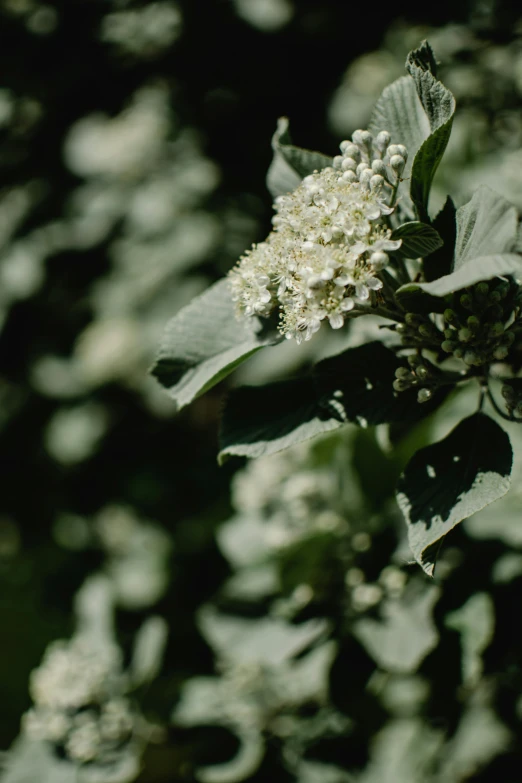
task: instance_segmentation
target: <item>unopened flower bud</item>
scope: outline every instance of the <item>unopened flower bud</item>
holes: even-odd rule
[[[419,334],[423,337],[428,338],[432,336],[432,327],[427,324],[421,324],[418,328],[418,330]]]
[[[510,331],[506,331],[502,337],[502,342],[510,346],[512,345],[515,339],[515,335],[514,332]]]
[[[387,153],[390,158],[397,155],[402,157],[406,161],[408,157],[407,149],[404,145],[398,144],[392,144],[387,149]]]
[[[357,163],[355,159],[350,157],[343,157],[341,167],[344,171],[349,170],[356,171],[357,169]]]
[[[370,257],[370,262],[375,270],[377,272],[383,269],[389,262],[389,258],[387,254],[382,251],[377,251],[372,253]]]
[[[381,175],[375,174],[370,178],[369,185],[370,183],[370,188],[373,192],[381,190],[385,182],[384,178]]]
[[[501,298],[504,299],[507,295],[509,291],[510,287],[510,286],[509,282],[505,281],[501,281],[495,288],[495,292],[500,294]]]
[[[491,338],[498,337],[504,333],[504,326],[501,321],[497,321],[489,326],[488,333]]]
[[[358,177],[356,173],[354,171],[348,170],[349,171],[345,171],[342,175],[342,180],[346,182],[350,182],[350,183],[358,181]]]
[[[388,131],[384,130],[378,133],[376,137],[374,142],[374,146],[383,154],[385,150],[388,146],[390,142],[391,137]]]
[[[407,360],[409,364],[412,368],[415,368],[422,364],[422,356],[421,358],[418,354],[408,355]]]
[[[335,169],[339,169],[343,166],[342,165],[344,159],[342,155],[338,155],[333,157],[333,166]]]
[[[354,143],[358,146],[362,153],[365,153],[370,159],[372,148],[373,140],[373,136],[369,131],[365,130],[356,130],[352,135],[352,139]]]
[[[401,366],[402,367],[398,367],[395,371],[395,377],[398,378],[403,379],[410,378],[411,376],[411,370],[405,367]]]
[[[367,162],[363,161],[358,164],[356,171],[357,175],[359,176],[362,172],[363,171],[368,168],[368,166]],[[373,170],[372,173],[373,175]]]
[[[458,331],[458,337],[461,342],[468,342],[472,339],[473,335],[470,329],[466,327],[462,328]]]
[[[455,329],[454,329],[449,328],[444,330],[444,335],[446,339],[452,339],[454,338],[456,333]]]
[[[404,391],[410,388],[410,384],[405,380],[401,379],[395,379],[393,382],[393,389],[398,392]]]
[[[426,380],[430,374],[429,368],[425,365],[421,365],[416,369],[415,373],[417,377],[421,380]]]
[[[488,302],[492,304],[499,304],[502,299],[503,298],[499,290],[494,290],[489,293],[488,298]]]
[[[480,326],[480,320],[477,316],[473,315],[472,315],[468,317],[467,322],[468,326],[471,330],[471,331],[475,333],[479,330]]]
[[[477,296],[484,297],[488,295],[489,291],[489,287],[487,282],[479,282],[475,287],[474,292]]]
[[[453,353],[454,357],[458,359],[462,359],[463,358],[464,352],[462,348],[458,347],[454,349]]]
[[[417,401],[420,403],[424,403],[430,400],[432,396],[432,391],[427,388],[423,388],[418,391],[417,397]]]
[[[366,168],[360,172],[359,177],[359,182],[363,185],[369,185],[370,181],[374,175],[372,169],[370,168]]]
[[[464,293],[460,298],[460,303],[462,307],[468,310],[471,310],[473,306],[473,301],[471,295],[468,293]]]
[[[505,345],[501,345],[496,348],[493,353],[494,358],[500,361],[504,360],[507,356],[509,352],[509,348]]]
[[[470,366],[472,366],[476,364],[478,358],[476,353],[472,351],[466,351],[463,356],[464,362]]]
[[[408,325],[418,327],[423,321],[422,316],[416,313],[409,312],[405,314],[405,321]]]
[[[379,159],[374,159],[372,162],[371,167],[373,171],[381,176],[385,179],[387,178],[387,168],[383,161]]]
[[[394,172],[399,176],[401,175],[404,169],[406,162],[402,156],[398,155],[393,155],[390,159],[390,165]]]
[[[444,319],[449,323],[453,323],[458,319],[454,310],[450,308],[447,308],[444,312]]]
[[[357,146],[351,141],[346,140],[341,142],[340,149],[344,156],[352,157],[358,159],[360,156],[360,152]]]
[[[449,353],[453,353],[453,352],[457,346],[457,343],[451,340],[446,340],[441,343],[441,347],[444,352]]]

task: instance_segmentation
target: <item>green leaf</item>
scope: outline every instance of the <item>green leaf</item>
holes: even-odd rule
[[[402,176],[403,181],[399,188],[399,211],[413,219],[416,215],[426,222],[430,222],[427,210],[429,193],[434,174],[446,147],[450,134],[455,105],[453,95],[435,77],[431,70],[435,62],[431,48],[425,41],[420,48],[410,53],[406,64],[410,76],[400,78],[385,88],[374,109],[369,128],[374,133],[384,129],[389,130],[393,143],[403,143],[408,149],[408,160]]]
[[[517,210],[513,205],[501,196],[485,186],[481,186],[475,192],[470,201],[458,209],[456,214],[457,230],[453,271],[456,271],[477,257],[491,256],[510,252],[516,244],[518,224]]]
[[[437,231],[432,227],[424,223],[417,221],[412,221],[403,224],[394,230],[391,238],[394,240],[402,239],[401,247],[395,253],[413,259],[427,256],[443,246],[443,241]]]
[[[447,391],[436,392],[430,401],[421,405],[416,400],[416,390],[410,390],[398,393],[392,388],[396,369],[403,364],[393,351],[375,341],[324,360],[317,364],[310,375],[260,387],[242,387],[232,392],[227,402],[222,422],[220,464],[233,455],[253,458],[276,452],[322,433],[336,429],[350,421],[366,426],[397,421],[410,421],[425,416],[441,403]]]
[[[522,278],[522,256],[511,253],[483,256],[474,258],[459,269],[451,273],[429,283],[408,284],[397,291],[402,293],[418,288],[435,297],[442,297],[476,283],[498,277],[511,275],[517,279]]]
[[[404,144],[408,151],[408,159],[402,176],[403,180],[399,188],[399,207],[402,214],[411,219],[415,216],[414,207],[410,198],[408,184],[411,174],[414,156],[430,133],[430,125],[416,91],[414,81],[408,75],[398,79],[385,88],[374,109],[369,125],[369,130],[375,134],[385,129],[390,133],[392,142]]]
[[[448,196],[442,210],[438,213],[433,222],[433,228],[437,230],[443,242],[443,246],[437,250],[424,260],[423,267],[424,278],[428,283],[451,272],[456,238],[456,209],[451,198]]]
[[[498,424],[482,413],[477,413],[461,422],[444,440],[419,450],[409,462],[399,482],[397,496],[399,505],[407,521],[409,542],[416,560],[428,575],[433,575],[435,564],[435,549],[440,540],[460,522],[504,495],[509,488],[513,454],[508,436]]]
[[[33,783],[37,781],[41,783],[77,783],[78,777],[78,770],[76,765],[60,759],[53,753],[52,746],[44,741],[32,740],[22,733],[17,739],[5,757],[5,768],[1,778],[2,783]]]
[[[408,673],[416,671],[424,658],[437,644],[439,636],[432,616],[434,607],[440,595],[440,589],[434,585],[421,594],[407,593],[400,598],[388,598],[382,608],[382,619],[363,618],[355,622],[353,630],[354,635],[363,644],[380,668],[392,672]]]
[[[488,593],[474,593],[461,608],[448,614],[445,619],[445,626],[461,633],[462,660],[462,666],[463,684],[472,687],[476,686],[483,672],[482,653],[486,650],[493,638],[495,625],[495,612],[493,600]]]
[[[415,84],[418,96],[429,122],[430,132],[427,138],[416,152],[411,172],[410,195],[419,216],[422,220],[429,220],[428,209],[429,194],[434,175],[446,148],[450,136],[455,108],[455,100],[451,92],[439,81],[435,78],[435,59],[429,43],[424,41],[419,48],[408,55],[406,66]]]
[[[275,344],[282,339],[279,335],[264,332],[259,320],[255,318],[236,319],[230,294],[228,280],[225,278],[215,284],[179,312],[167,325],[156,361],[151,372],[168,391],[180,409],[211,388],[257,351],[266,346]]]
[[[320,398],[311,377],[304,377],[257,387],[241,387],[230,394],[225,407],[221,423],[219,464],[223,464],[230,456],[244,456],[255,458],[276,452],[325,432],[336,429],[343,423],[338,414],[329,412],[320,405]]]
[[[289,133],[289,120],[284,116],[278,120],[277,128],[272,139],[272,147],[274,152],[273,159],[267,173],[267,186],[273,198],[294,190],[306,176],[316,171],[332,165],[332,158],[319,152],[310,151],[292,145]]]

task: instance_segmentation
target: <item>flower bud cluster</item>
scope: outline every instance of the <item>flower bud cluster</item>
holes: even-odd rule
[[[514,294],[515,286],[507,280],[482,282],[452,295],[449,299],[450,306],[444,311],[444,339],[440,345],[444,352],[464,361],[466,365],[479,367],[494,362],[506,360],[516,337],[513,318]]]
[[[393,196],[408,155],[403,145],[390,145],[390,135],[384,130],[374,138],[368,131],[355,131],[351,140],[340,143],[341,154],[334,158],[333,167],[327,167],[306,177],[294,192],[278,197],[275,202],[274,229],[266,240],[256,245],[242,257],[230,274],[232,297],[237,306],[238,315],[269,317],[276,309],[280,315],[280,332],[298,342],[310,339],[326,319],[333,329],[341,328],[347,315],[356,305],[369,303],[383,284],[378,275],[389,262],[388,253],[398,250],[402,241],[393,239],[383,219],[393,212]]]
[[[408,361],[409,367],[401,366],[395,372],[395,380],[392,385],[395,391],[399,392],[414,388],[417,388],[417,402],[422,403],[429,401],[433,395],[433,389],[437,384],[433,366],[419,355],[415,354],[408,357]]]
[[[121,668],[121,656],[119,648],[109,645],[94,645],[86,638],[78,636],[69,641],[59,640],[50,645],[41,666],[32,672],[30,680],[30,689],[35,705],[23,716],[24,731],[32,738],[53,743],[70,760],[77,763],[97,763],[114,762],[116,754],[126,748],[131,740],[139,718],[125,694],[127,683]]]

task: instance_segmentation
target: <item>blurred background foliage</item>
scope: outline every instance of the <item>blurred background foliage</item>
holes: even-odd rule
[[[340,140],[366,124],[381,89],[402,73],[405,54],[427,36],[441,61],[440,77],[457,96],[458,110],[450,147],[436,179],[434,210],[449,191],[460,204],[480,182],[488,184],[522,208],[522,20],[510,0],[415,4],[377,8],[328,0],[62,0],[0,0],[0,410],[2,489],[0,503],[1,749],[15,748],[3,757],[5,783],[96,781],[297,781],[307,783],[519,780],[522,679],[518,608],[522,593],[520,481],[506,498],[470,520],[443,548],[434,584],[412,566],[391,491],[407,455],[431,433],[445,434],[468,404],[465,398],[390,447],[382,432],[354,431],[253,463],[216,466],[218,414],[226,388],[213,391],[177,417],[167,396],[147,374],[164,325],[179,308],[230,268],[242,251],[268,233],[272,208],[264,183],[276,119],[288,114],[297,144],[333,154]],[[244,382],[280,377],[316,357],[365,336],[359,332],[260,353],[240,374]]]

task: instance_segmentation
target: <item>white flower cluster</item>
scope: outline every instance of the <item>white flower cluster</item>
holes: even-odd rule
[[[306,177],[294,192],[275,198],[274,229],[266,240],[248,251],[231,273],[232,296],[240,315],[268,317],[277,307],[280,312],[280,331],[288,338],[295,338],[298,343],[310,339],[326,318],[334,329],[342,328],[346,314],[358,303],[367,303],[371,292],[382,288],[379,272],[390,262],[387,253],[399,249],[401,242],[392,240],[390,230],[382,219],[392,213],[394,200],[407,157],[406,147],[399,144],[390,145],[390,133],[382,131],[374,137],[369,131],[354,131],[351,141],[342,141],[340,154],[333,159],[333,167],[327,167]]]
[[[94,645],[85,637],[78,635],[70,641],[59,640],[50,645],[40,667],[32,672],[30,680],[30,693],[36,705],[24,715],[23,724],[25,732],[33,739],[44,740],[63,747],[66,756],[72,761],[80,763],[113,761],[114,755],[130,741],[136,728],[138,717],[125,695],[127,683],[121,668],[121,653],[118,647],[107,645]]]

